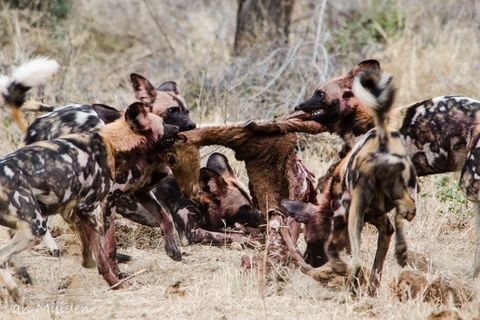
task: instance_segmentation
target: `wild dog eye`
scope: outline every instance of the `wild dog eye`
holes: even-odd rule
[[[168,112],[171,113],[175,113],[179,111],[179,107],[178,106],[176,107],[172,107],[168,108]]]
[[[325,92],[321,90],[317,90],[316,92],[315,90],[315,96],[319,98],[323,98],[325,96]]]

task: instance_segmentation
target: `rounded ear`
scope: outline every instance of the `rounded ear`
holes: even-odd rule
[[[175,153],[169,152],[166,156],[166,160],[169,167],[173,168],[177,163],[177,157]]]
[[[109,123],[113,122],[121,117],[121,113],[117,110],[107,105],[101,104],[93,104],[92,107],[94,110],[98,115],[106,124]]]
[[[145,121],[148,111],[148,110],[144,103],[140,102],[135,102],[128,107],[125,113],[125,119],[128,124],[133,131],[140,132],[144,131],[148,129]]]
[[[166,81],[159,85],[157,89],[159,91],[174,92],[175,94],[179,94],[179,89],[178,91],[177,83],[174,81]]]
[[[304,223],[308,223],[318,210],[316,205],[309,203],[305,203],[300,201],[292,200],[287,200],[285,199],[281,201],[281,208],[285,210],[292,217],[298,222]]]
[[[156,91],[153,85],[144,77],[138,74],[132,73],[130,76],[131,81],[134,92],[136,99],[145,103],[149,103],[149,104],[154,102],[156,97]]]
[[[380,64],[378,60],[372,59],[368,59],[370,60],[366,60],[362,61],[356,66],[351,70],[349,74],[353,77],[357,75],[360,71],[368,69],[368,70],[372,70],[380,72],[381,70]]]
[[[233,169],[232,169],[226,156],[220,153],[216,152],[211,154],[207,161],[207,163],[206,167],[215,171],[221,175],[228,174],[231,176],[235,176]]]
[[[227,189],[227,183],[220,174],[206,167],[200,169],[199,181],[199,185],[202,191],[211,193],[215,195],[219,195],[225,193]]]

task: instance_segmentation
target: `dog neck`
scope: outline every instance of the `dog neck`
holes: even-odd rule
[[[138,134],[131,129],[125,121],[124,119],[120,119],[108,124],[100,129],[99,133],[105,143],[109,157],[108,162],[111,170],[114,175],[115,172],[115,158],[118,153],[131,151],[137,148],[146,142],[146,138]]]

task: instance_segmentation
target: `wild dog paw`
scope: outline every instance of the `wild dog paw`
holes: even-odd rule
[[[21,267],[17,270],[16,271],[16,276],[21,280],[23,284],[32,284],[33,282],[32,278],[28,271],[29,270],[25,267]]]
[[[348,289],[352,294],[352,295],[356,296],[358,294],[358,290],[360,286],[361,279],[363,275],[362,270],[359,266],[354,266],[351,271],[347,281]]]
[[[15,303],[21,306],[26,306],[26,303],[21,291],[18,287],[15,287],[9,290],[10,297],[11,296]]]
[[[408,259],[408,252],[406,247],[397,248],[396,246],[395,251],[395,256],[398,263],[401,267],[405,267],[407,265]]]
[[[87,258],[83,258],[81,263],[82,267],[87,268],[94,268],[96,267],[96,263],[94,259],[91,257]]]
[[[172,247],[166,247],[166,252],[169,257],[173,260],[176,261],[181,261],[182,259],[182,254],[180,250],[176,247],[170,248]]]
[[[334,260],[330,261],[330,265],[332,270],[339,275],[343,276],[347,274],[347,270],[348,268],[346,263],[339,259],[338,260]]]

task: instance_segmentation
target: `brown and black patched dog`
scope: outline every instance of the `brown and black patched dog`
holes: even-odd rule
[[[475,212],[476,246],[474,262],[467,275],[474,278],[480,274],[480,164],[480,146],[479,142],[480,101],[465,96],[440,96],[397,108],[391,116],[392,122],[404,139],[407,153],[415,167],[418,176],[450,172],[461,171],[460,186],[469,200],[473,202]],[[367,60],[361,62],[345,75],[333,79],[319,86],[311,97],[296,107],[297,112],[288,121],[266,125],[257,129],[262,131],[301,132],[315,133],[328,132],[338,134],[346,143],[346,150],[350,149],[360,137],[374,126],[374,117],[367,107],[361,103],[352,91],[353,78],[364,69],[381,69],[378,60]]]
[[[396,208],[395,224],[397,232],[395,252],[400,265],[406,265],[407,248],[402,229],[402,219],[412,220],[415,215],[416,183],[415,170],[408,157],[400,134],[388,129],[386,119],[391,108],[395,91],[391,83],[391,77],[375,69],[361,71],[355,79],[354,92],[363,105],[372,108],[375,118],[375,126],[362,137],[345,157],[331,168],[327,174],[322,192],[322,198],[318,207],[293,201],[286,200],[282,202],[285,209],[299,221],[305,223],[306,227],[307,254],[314,254],[319,245],[323,246],[324,254],[320,250],[320,258],[324,258],[323,264],[328,259],[333,270],[341,275],[346,273],[346,264],[339,258],[339,250],[350,244],[353,260],[353,268],[350,274],[350,285],[354,288],[357,284],[357,275],[360,269],[358,262],[360,251],[360,234],[365,221],[377,227],[379,234],[375,258],[369,282],[372,293],[379,284],[385,258],[394,229],[387,214],[391,209]]]
[[[149,191],[159,181],[170,173],[167,162],[163,161],[161,154],[165,148],[154,151],[150,156],[136,159],[138,168],[128,168],[130,161],[126,161],[126,167],[121,163],[114,187],[114,191],[109,198],[109,211],[115,211],[135,221],[151,222],[164,228],[166,253],[174,260],[181,260],[181,254],[174,242],[172,231],[169,226],[173,224],[172,218],[152,196]],[[67,134],[96,131],[104,127],[106,123],[114,121],[120,117],[121,113],[115,109],[108,106],[98,104],[92,105],[75,104],[59,107],[55,107],[49,112],[35,119],[28,129],[24,140],[27,145],[39,141],[52,140]],[[131,74],[130,78],[136,99],[145,103],[149,111],[162,117],[165,125],[175,125],[182,131],[194,129],[197,125],[189,118],[189,112],[175,82],[167,81],[155,88],[145,77],[137,74]],[[106,235],[105,248],[111,261],[114,271],[119,271],[114,259],[115,251],[114,224],[110,223],[110,227]],[[54,252],[58,250],[48,231],[45,238],[49,250]],[[147,208],[148,216],[130,214],[142,208]],[[117,208],[117,202],[129,206],[124,208]],[[38,104],[38,110],[45,110],[45,106]],[[114,219],[114,215],[110,215],[110,219]],[[35,109],[32,103],[30,109]],[[164,222],[159,221],[159,216]],[[180,219],[174,219],[176,223]],[[122,199],[126,197],[130,199]]]
[[[258,227],[264,221],[262,213],[255,207],[248,193],[239,181],[233,171],[227,158],[222,154],[215,152],[209,156],[206,166],[200,169],[198,182],[199,186],[198,196],[189,196],[182,190],[179,179],[168,177],[162,180],[153,192],[158,200],[168,206],[169,211],[182,219],[178,227],[183,229],[189,243],[203,243],[217,245],[234,242],[248,242],[250,231],[258,231]],[[148,221],[148,214],[140,209],[131,213],[136,217],[145,217]],[[231,233],[228,228],[235,228],[237,232]],[[147,224],[151,226],[158,226],[158,224]],[[173,166],[174,174],[177,169]],[[122,204],[122,208],[128,207]]]
[[[22,298],[19,289],[6,269],[6,264],[13,256],[34,245],[47,232],[46,219],[49,215],[61,214],[64,219],[73,226],[80,237],[82,248],[82,266],[94,268],[96,260],[99,272],[110,285],[116,284],[118,279],[106,259],[100,243],[100,227],[103,222],[97,220],[96,214],[112,189],[117,170],[117,165],[132,154],[136,156],[148,155],[157,150],[159,145],[163,145],[165,137],[178,132],[178,128],[171,127],[172,132],[167,132],[161,117],[149,112],[147,107],[141,101],[128,106],[124,116],[105,126],[100,131],[68,135],[51,141],[38,142],[24,147],[0,159],[0,224],[15,230],[15,235],[0,251],[0,276],[8,289],[17,302],[21,302]]]

